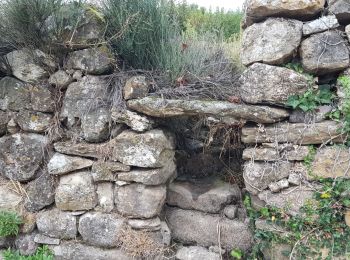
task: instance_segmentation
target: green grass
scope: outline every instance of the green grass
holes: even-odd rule
[[[54,258],[52,253],[46,245],[45,246],[39,247],[36,252],[36,253],[30,256],[25,256],[21,255],[18,251],[14,251],[10,249],[9,249],[4,252],[3,251],[3,256],[4,260],[53,260]]]
[[[5,211],[0,211],[0,237],[4,237],[8,236],[17,235],[19,231],[20,225],[22,224],[22,220],[21,219],[16,213]]]

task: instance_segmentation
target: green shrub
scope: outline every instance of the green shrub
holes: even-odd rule
[[[39,247],[35,253],[36,254],[34,254],[30,256],[22,256],[18,251],[14,251],[10,249],[7,250],[3,252],[3,256],[4,260],[52,260],[54,259],[51,250],[45,245],[46,246]]]
[[[19,228],[22,222],[21,218],[15,213],[11,212],[4,211],[0,211],[0,237],[4,237],[13,235],[17,235],[19,231]]]

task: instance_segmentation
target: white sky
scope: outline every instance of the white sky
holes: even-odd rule
[[[231,10],[236,10],[237,8],[242,9],[242,7],[244,0],[187,0],[188,3],[194,3],[207,8],[211,7],[215,9],[216,7],[225,8],[226,10],[233,9]]]

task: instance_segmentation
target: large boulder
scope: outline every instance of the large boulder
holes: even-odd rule
[[[79,222],[79,226],[78,230],[82,237],[83,241],[87,243],[94,246],[112,248],[117,246],[119,241],[120,233],[124,226],[125,220],[119,216],[115,214],[91,213],[87,213],[80,217]]]
[[[111,157],[113,160],[121,162],[127,165],[141,167],[151,167],[156,168],[165,166],[168,162],[174,158],[174,150],[175,148],[173,136],[159,129],[155,129],[144,133],[138,133],[128,130],[123,132],[110,142],[110,146],[113,151]]]
[[[74,156],[70,156],[58,153],[57,154],[56,152],[50,160],[47,166],[49,174],[57,175],[61,175],[78,170],[90,167],[93,165],[93,161],[88,159]]]
[[[169,100],[161,98],[149,97],[136,100],[132,100],[128,102],[128,107],[141,113],[154,117],[166,118],[182,116],[195,116],[199,114],[209,116],[220,120],[224,122],[227,121],[250,121],[258,123],[271,123],[280,121],[289,116],[288,111],[278,108],[274,108],[263,106],[253,106],[242,104],[237,104],[224,101],[193,100]]]
[[[129,184],[131,185],[120,186],[116,186],[115,191],[115,202],[118,212],[124,216],[132,217],[137,218],[151,218],[159,214],[164,204],[166,197],[166,187],[162,185],[160,186],[147,186],[140,184]]]
[[[75,216],[68,212],[64,212],[57,209],[52,209],[54,210],[44,211],[38,213],[36,222],[39,232],[50,237],[56,238],[67,239],[74,239],[77,235],[77,221]]]
[[[220,245],[225,249],[229,250],[234,249],[240,249],[247,253],[250,249],[253,242],[253,238],[250,230],[248,224],[235,220],[231,220],[223,218],[218,215],[209,215],[201,212],[190,210],[185,210],[169,207],[165,210],[167,222],[172,232],[172,236],[174,240],[187,244],[192,244],[194,243],[200,246],[208,247],[214,245]],[[217,239],[220,234],[220,240]],[[221,233],[218,233],[219,229]]]
[[[285,105],[285,104],[290,96],[303,93],[309,88],[309,81],[307,77],[290,69],[286,68],[268,65],[260,63],[255,63],[244,71],[240,79],[241,86],[240,88],[240,92],[242,100],[248,103],[256,104],[261,103],[268,103],[272,104]]]
[[[36,172],[41,165],[42,161],[44,157],[44,149],[48,143],[48,139],[44,136],[36,134],[26,134],[16,134],[0,138],[0,170],[1,174],[10,179],[20,181],[27,181],[33,179]]]
[[[30,99],[31,101],[30,93],[27,86],[23,82],[11,77],[5,77],[0,80],[0,110],[11,110],[18,111],[23,109],[30,108]]]
[[[111,128],[110,123],[110,113],[107,109],[103,107],[104,108],[99,108],[95,110],[91,111],[85,115],[84,116],[81,121],[81,125],[83,132],[83,136],[86,141],[91,142],[102,142],[107,140],[109,136]]]
[[[273,142],[282,143],[305,144],[321,144],[327,142],[340,143],[344,143],[346,139],[345,135],[342,135],[338,132],[342,125],[333,121],[322,121],[324,122],[310,124],[298,123],[294,124],[286,123],[280,123],[272,125],[261,127],[250,126],[246,126],[242,128],[242,142],[250,144],[263,143],[275,143]]]
[[[329,9],[328,7],[328,9],[329,13],[333,14],[336,16],[340,23],[344,24],[348,24],[350,21],[350,9],[349,2],[346,0],[328,0]]]
[[[106,73],[110,71],[113,67],[114,60],[112,55],[109,50],[105,47],[98,48],[92,48],[76,51],[69,54],[66,66],[69,69],[73,69],[85,71],[88,74],[93,74],[97,75]]]
[[[261,62],[273,65],[282,65],[290,60],[296,52],[301,41],[303,23],[299,21],[281,18],[270,18],[265,21],[260,23],[254,24],[246,29],[243,33],[242,40],[242,48],[241,53],[242,63],[247,66],[257,62]]]
[[[306,72],[314,74],[321,75],[329,73],[336,72],[346,69],[350,65],[349,50],[349,46],[344,39],[341,32],[336,30],[315,34],[306,39],[302,41],[300,49],[301,62],[303,67]]]
[[[317,33],[333,29],[339,27],[339,24],[337,19],[336,16],[332,15],[327,15],[329,16],[324,16],[318,19],[308,22],[303,25],[303,35],[306,36]]]
[[[81,210],[87,210],[91,209],[95,207],[97,203],[97,196],[94,183],[90,172],[78,172],[65,175],[60,178],[59,184],[56,190],[56,194],[55,199],[57,208],[64,210],[78,211]]]
[[[300,20],[308,19],[314,17],[324,9],[325,4],[326,0],[312,0],[290,1],[278,0],[274,1],[258,0],[252,0],[250,1],[246,1],[246,21],[244,22],[244,26],[248,26],[255,22],[258,22],[264,19],[264,18],[273,16],[278,17],[283,17],[294,18]]]
[[[34,112],[26,110],[22,110],[17,114],[16,119],[17,124],[18,124],[23,131],[31,132],[36,133],[45,133],[49,128],[52,123],[53,116],[50,114],[38,112]]]

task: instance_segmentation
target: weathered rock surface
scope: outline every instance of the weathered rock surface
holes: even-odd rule
[[[47,166],[49,174],[57,175],[61,175],[78,170],[90,167],[93,165],[94,161],[84,158],[74,156],[70,156],[58,153],[55,153],[51,159],[50,160]]]
[[[44,84],[42,85],[38,84],[34,86],[30,86],[28,91],[30,92],[31,96],[31,109],[35,111],[51,113],[55,112],[55,99],[52,94],[51,91],[52,91],[51,87],[48,86]]]
[[[220,260],[221,258],[219,254],[212,252],[211,252],[207,249],[203,247],[195,246],[190,246],[188,247],[183,247],[179,249],[176,253],[176,259],[181,260],[198,260],[202,259],[209,260]]]
[[[329,31],[313,35],[306,39],[302,41],[300,49],[301,62],[303,67],[306,72],[321,75],[334,72],[340,71],[345,69],[350,66],[349,51],[349,46],[343,38],[340,31],[333,30],[335,31]]]
[[[328,12],[335,15],[339,21],[340,23],[347,24],[349,21],[350,23],[350,8],[349,4],[347,0],[329,0],[328,3],[329,7]]]
[[[60,239],[56,238],[54,238],[40,234],[36,234],[34,238],[34,241],[39,244],[52,245],[59,245],[60,243]]]
[[[350,25],[347,25],[345,28],[345,32],[347,36],[349,42],[350,40]]]
[[[59,184],[56,190],[56,194],[55,199],[57,208],[64,210],[78,211],[81,210],[87,210],[91,209],[95,207],[97,203],[97,197],[92,177],[90,172],[77,172],[61,176]]]
[[[314,190],[311,188],[304,186],[299,186],[295,187],[287,188],[284,192],[278,193],[273,193],[268,190],[264,191],[258,195],[259,199],[265,201],[267,205],[275,207],[282,209],[285,209],[287,213],[294,216],[300,213],[299,211],[302,206],[308,201],[309,201],[313,198]]]
[[[109,136],[110,132],[110,115],[109,111],[105,108],[99,108],[95,110],[88,113],[82,118],[81,125],[83,131],[84,139],[89,142],[102,142],[107,140]]]
[[[79,232],[86,243],[91,245],[110,248],[119,246],[118,244],[120,233],[124,226],[125,221],[117,215],[113,214],[93,213],[87,213],[80,217],[79,224]]]
[[[144,133],[138,133],[128,130],[123,132],[110,142],[110,146],[113,151],[111,157],[114,160],[119,161],[127,165],[141,167],[162,167],[174,158],[174,149],[175,149],[173,136],[159,129],[155,129]]]
[[[32,234],[21,234],[15,238],[15,246],[17,250],[18,250],[20,254],[26,256],[33,255],[36,251],[38,247],[38,244],[34,241],[35,233],[30,233]]]
[[[154,217],[159,214],[164,204],[166,197],[166,186],[147,186],[140,184],[131,184],[123,186],[116,187],[115,192],[115,204],[118,212],[124,216],[139,218],[150,218]]]
[[[59,70],[50,76],[49,80],[49,84],[50,84],[61,89],[66,89],[68,86],[73,80],[73,79],[68,73],[63,70]]]
[[[280,18],[270,18],[265,21],[260,23],[254,24],[246,29],[243,33],[241,55],[242,63],[246,66],[250,65],[256,62],[261,62],[273,65],[281,65],[289,61],[295,53],[301,41],[303,23],[299,21],[295,20]]]
[[[23,82],[11,77],[5,77],[0,80],[0,110],[11,110],[18,111],[22,109],[30,108],[30,94],[27,86]]]
[[[248,103],[256,104],[261,103],[266,103],[284,105],[290,96],[303,93],[308,89],[309,85],[307,77],[290,69],[286,68],[268,65],[260,63],[255,63],[244,71],[240,79],[241,85],[240,89],[242,100]]]
[[[64,242],[59,245],[51,247],[53,251],[56,260],[85,260],[89,259],[104,260],[134,260],[135,258],[128,256],[125,252],[120,249],[103,249],[96,247],[90,246],[77,242]]]
[[[77,234],[77,224],[76,217],[70,213],[61,211],[57,209],[46,211],[42,211],[38,213],[36,222],[39,232],[47,236],[55,238],[66,239],[74,239]]]
[[[282,179],[278,181],[273,183],[270,183],[268,186],[271,191],[275,193],[280,191],[289,187],[289,183],[287,179]]]
[[[118,123],[122,123],[127,125],[128,126],[133,130],[139,132],[143,132],[152,129],[152,128],[154,124],[153,120],[147,118],[129,110],[121,110],[123,111],[112,110],[112,112],[111,116],[112,120]]]
[[[10,117],[8,113],[1,111],[0,112],[0,137],[4,135],[5,133],[6,135],[7,129],[7,125],[10,120]]]
[[[54,147],[57,152],[70,155],[74,155],[78,156],[96,158],[103,158],[103,152],[107,149],[105,144],[99,144],[81,143],[77,143],[70,141],[66,141],[64,142],[58,142],[54,144]]]
[[[83,118],[86,114],[102,106],[107,102],[108,96],[108,83],[104,77],[92,76],[85,76],[81,81],[72,83],[68,86],[66,94],[64,99],[62,108],[61,113],[61,118],[68,118],[68,125],[74,125],[75,121],[75,117],[79,118]]]
[[[26,195],[25,208],[29,211],[33,212],[34,211],[38,211],[54,203],[55,193],[55,181],[53,177],[47,174],[44,170],[40,175],[40,176],[31,182],[29,182],[26,188]]]
[[[236,186],[231,185],[228,183],[223,182],[218,179],[209,181],[201,183],[194,183],[188,182],[176,181],[170,184],[168,189],[167,196],[167,204],[172,206],[176,206],[185,209],[192,209],[210,213],[218,213],[224,206],[236,201],[240,199],[240,189]]]
[[[56,65],[53,59],[46,54],[39,50],[30,51],[29,49],[23,49],[21,50],[16,50],[7,54],[6,58],[14,76],[19,79],[25,82],[33,83],[37,83],[41,80],[49,77],[49,72],[48,74],[49,69],[55,69]]]
[[[334,29],[340,26],[337,19],[335,15],[327,15],[329,16],[324,16],[316,20],[311,21],[304,24],[303,27],[303,35],[305,35],[305,36],[321,32],[328,30]]]
[[[73,69],[85,71],[88,74],[93,74],[97,75],[106,73],[110,71],[113,67],[114,60],[112,55],[106,47],[105,48],[91,48],[77,51],[70,53],[67,61],[66,65],[68,69]]]
[[[288,177],[293,170],[293,164],[289,162],[263,163],[265,162],[246,162],[244,165],[243,177],[244,177],[246,188],[248,191],[254,195],[256,195],[264,189],[268,188],[269,184],[275,182],[284,178]]]
[[[39,112],[34,112],[26,110],[23,110],[18,113],[16,117],[16,121],[22,130],[24,131],[36,133],[45,133],[49,128],[52,121],[53,116],[51,114],[47,114]]]
[[[145,76],[135,76],[127,80],[123,90],[124,98],[125,100],[141,98],[146,97],[149,91],[149,84],[147,81]]]
[[[308,177],[312,179],[316,178],[350,178],[350,153],[348,148],[334,146],[336,147],[325,147],[318,150],[312,163],[311,172],[311,176]]]
[[[234,205],[229,205],[224,208],[223,212],[226,217],[230,219],[235,219],[237,217],[238,211],[238,206]]]
[[[332,110],[332,106],[319,106],[316,111],[311,111],[305,112],[301,110],[298,109],[293,111],[290,116],[289,121],[289,122],[294,123],[309,123],[307,124],[322,122],[320,121],[324,121]]]
[[[0,207],[2,210],[6,210],[10,211],[19,212],[21,208],[22,196],[11,189],[11,187],[7,181],[0,176]]]
[[[324,121],[319,123],[310,124],[296,123],[298,124],[280,123],[264,127],[262,128],[249,126],[243,127],[242,132],[242,142],[251,144],[260,143],[272,143],[276,142],[281,143],[306,144],[321,144],[328,141],[331,141],[335,143],[342,143],[345,141],[345,137],[340,135],[338,129],[342,126],[334,121]]]
[[[101,211],[107,213],[111,212],[114,208],[114,192],[113,183],[107,182],[103,182],[105,183],[98,183],[97,185],[97,189],[96,191],[98,199],[98,207],[96,207],[96,210]]]
[[[161,229],[161,222],[159,218],[157,216],[156,218],[148,219],[129,219],[127,222],[128,225],[134,229],[147,230],[152,231],[156,231]]]
[[[265,146],[254,148],[246,148],[243,152],[243,159],[246,160],[254,159],[256,161],[278,161],[282,159],[290,161],[303,161],[305,157],[309,154],[309,149],[307,146],[291,145],[287,145],[281,144],[276,147],[263,147]]]
[[[206,247],[214,245],[218,245],[218,235],[217,230],[219,224],[221,239],[221,247],[228,250],[235,248],[245,251],[249,250],[252,244],[252,235],[248,226],[242,222],[235,220],[231,220],[224,218],[222,218],[218,215],[210,215],[196,211],[179,209],[168,207],[166,210],[166,218],[172,233],[172,238],[186,244],[196,243],[197,245]]]
[[[36,172],[39,168],[42,162],[44,155],[44,149],[48,142],[47,138],[44,136],[36,134],[16,134],[9,136],[5,136],[0,139],[0,172],[5,176],[13,180],[23,181],[27,181],[33,178]]]
[[[130,171],[130,166],[128,166],[118,162],[106,161],[98,161],[93,164],[92,169],[92,176],[95,182],[106,181],[116,181],[117,179],[118,172],[126,172]]]
[[[289,244],[282,244],[276,243],[278,244],[271,244],[271,246],[267,247],[262,250],[264,257],[264,259],[269,260],[275,259],[284,260],[288,260],[291,258],[288,256],[286,256],[286,251],[287,253],[292,251],[292,246]]]
[[[118,174],[118,180],[141,183],[147,185],[159,185],[164,184],[170,179],[176,177],[176,166],[173,160],[170,160],[169,162],[165,164],[166,165],[161,168],[151,169],[134,169],[128,172],[122,172]]]
[[[128,101],[128,107],[139,112],[155,117],[165,117],[188,116],[194,116],[200,114],[214,117],[215,118],[234,118],[236,121],[241,119],[258,123],[271,123],[280,121],[289,116],[288,111],[278,108],[274,108],[263,106],[252,106],[241,104],[236,104],[228,102],[220,101],[190,100],[168,100],[160,98],[150,97],[141,99]]]
[[[312,0],[290,1],[285,1],[281,0],[273,1],[257,0],[253,0],[246,3],[247,20],[245,26],[248,26],[255,22],[258,22],[262,20],[266,17],[276,16],[277,17],[286,17],[293,18],[301,20],[310,18],[314,16],[322,11],[325,5],[326,0]]]

